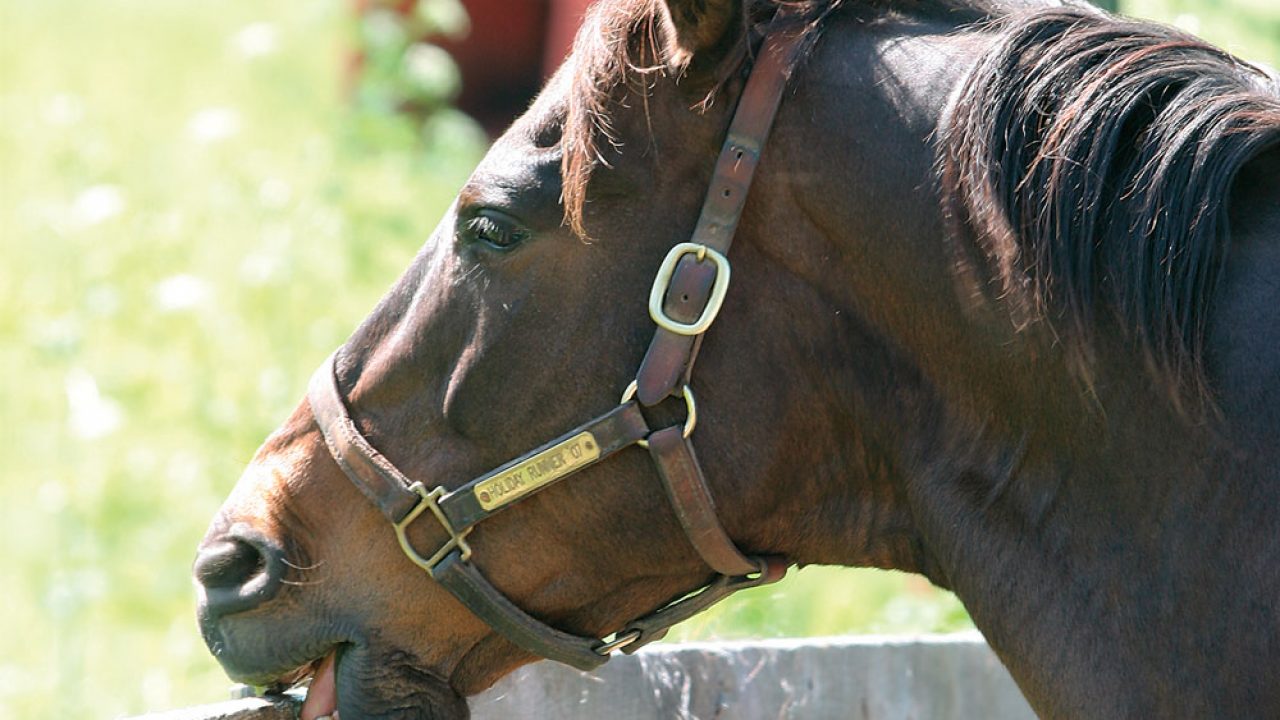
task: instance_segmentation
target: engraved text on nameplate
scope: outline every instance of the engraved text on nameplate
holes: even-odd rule
[[[600,454],[599,446],[592,434],[585,431],[547,449],[475,486],[474,493],[481,507],[488,512],[501,507],[542,487],[598,459]]]

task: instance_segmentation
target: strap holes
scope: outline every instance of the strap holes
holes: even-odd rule
[[[722,193],[723,197],[727,198],[731,196],[732,193],[730,188],[723,188]]]
[[[681,302],[685,303],[689,302],[690,298],[688,294],[685,294],[681,296]]]

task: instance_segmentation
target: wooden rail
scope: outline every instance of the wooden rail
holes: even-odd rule
[[[905,718],[1019,720],[1034,720],[1034,715],[1003,668],[977,632],[953,635],[917,637],[857,637],[652,646],[634,656],[620,656],[591,674],[547,662],[523,668],[471,701],[474,720],[582,720],[604,718],[615,720],[774,720],[778,719],[901,720]],[[253,698],[144,716],[145,720],[296,720],[300,696],[271,699]]]

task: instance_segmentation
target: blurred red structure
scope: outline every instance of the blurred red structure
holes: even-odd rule
[[[591,0],[460,0],[470,19],[470,30],[463,38],[427,37],[422,39],[444,48],[453,58],[461,71],[462,89],[455,102],[459,108],[478,120],[492,136],[498,134],[526,108],[547,77],[558,67],[568,52],[583,15]],[[414,13],[419,0],[354,0],[356,11],[362,15],[374,9],[390,10],[406,17]],[[363,60],[357,52],[352,63],[352,73],[359,73]]]

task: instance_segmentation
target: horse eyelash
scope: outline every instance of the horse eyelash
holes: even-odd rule
[[[483,235],[494,239],[499,246],[506,247],[514,244],[523,238],[521,234],[484,215],[478,215],[467,220],[466,227],[469,232],[478,238]]]
[[[491,219],[481,215],[478,215],[467,220],[466,225],[467,229],[475,233],[489,231],[499,235],[501,231],[497,224]]]

